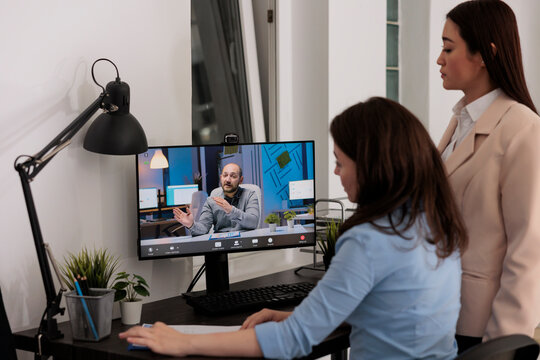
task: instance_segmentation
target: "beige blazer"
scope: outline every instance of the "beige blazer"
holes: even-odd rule
[[[447,173],[469,234],[469,247],[462,256],[462,305],[457,325],[457,334],[489,339],[508,334],[520,333],[532,336],[535,328],[540,322],[540,118],[526,106],[519,104],[504,94],[499,96],[479,119],[469,134],[447,159],[446,164]],[[438,146],[441,153],[449,143],[458,121],[453,117]]]

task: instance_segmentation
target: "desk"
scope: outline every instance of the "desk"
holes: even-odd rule
[[[113,323],[110,337],[96,343],[90,342],[74,341],[71,337],[71,331],[69,322],[63,322],[59,324],[59,328],[64,334],[64,338],[55,340],[49,342],[43,341],[43,354],[54,356],[54,359],[79,359],[83,360],[98,359],[122,360],[131,359],[171,359],[171,357],[158,355],[148,351],[128,351],[126,341],[118,339],[118,334],[131,326],[121,325],[120,319],[115,319]],[[141,319],[143,323],[152,323],[159,321],[174,325],[178,324],[221,325],[239,325],[251,313],[241,313],[218,317],[213,317],[197,314],[193,310],[182,297],[180,296],[144,304]],[[298,275],[291,270],[281,272],[232,284],[230,289],[235,290],[272,285],[278,283],[287,283],[303,281],[316,282],[322,277],[321,272],[316,271],[304,270]],[[315,347],[310,355],[305,359],[313,359],[330,354],[336,354],[331,357],[338,359],[342,357],[343,353],[349,346],[349,328],[345,326],[337,329],[322,343]],[[33,329],[20,332],[14,334],[14,342],[17,349],[35,352],[37,351],[37,343],[34,337],[37,329]],[[190,356],[190,359],[204,359],[205,357]],[[291,310],[291,307],[285,307],[281,310]]]
[[[177,228],[182,230],[180,235],[185,235],[185,231],[183,225],[179,223],[173,218],[171,219],[162,219],[154,221],[144,221],[140,220],[140,225],[141,239],[153,239],[162,237],[162,233],[164,237],[172,236],[170,235],[172,234],[165,231],[172,227]]]

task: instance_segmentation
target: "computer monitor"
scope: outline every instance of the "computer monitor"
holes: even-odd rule
[[[138,247],[139,260],[205,255],[207,291],[220,291],[228,288],[227,254],[232,252],[257,251],[297,247],[314,246],[316,241],[314,205],[315,201],[315,166],[313,141],[185,146],[151,146],[146,153],[136,155]],[[233,217],[215,203],[214,196],[224,197],[220,179],[223,168],[232,162],[241,170],[241,195],[231,204],[248,215],[237,213]],[[193,226],[189,229],[174,219],[173,208],[179,208],[185,212],[190,209],[195,223],[213,224],[207,232],[201,234],[199,226]],[[275,230],[264,221],[272,213],[280,218]],[[167,158],[168,165],[153,166],[152,157],[162,155]],[[297,215],[288,223],[283,215],[292,210]],[[249,202],[242,200],[243,195]]]

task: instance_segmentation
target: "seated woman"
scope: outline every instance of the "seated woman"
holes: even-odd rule
[[[155,352],[179,356],[193,354],[217,356],[242,356],[291,359],[310,353],[312,346],[319,343],[344,321],[352,325],[350,357],[354,359],[454,359],[457,349],[454,336],[460,304],[460,289],[461,275],[459,254],[466,246],[466,233],[451,192],[439,154],[422,124],[407,110],[396,102],[382,98],[372,98],[365,102],[354,105],[335,118],[330,126],[336,160],[335,174],[339,176],[349,200],[357,204],[357,210],[341,227],[335,255],[326,274],[303,302],[292,313],[265,309],[247,318],[240,331],[208,335],[192,335],[179,333],[159,322],[151,328],[134,327],[119,335],[128,341],[148,346]]]

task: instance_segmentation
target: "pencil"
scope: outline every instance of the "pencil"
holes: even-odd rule
[[[92,331],[96,340],[99,340],[99,338],[95,327],[91,316],[87,305],[82,293],[81,288],[77,280],[74,281],[74,282],[77,292],[81,297],[81,301],[83,308],[85,312]]]

